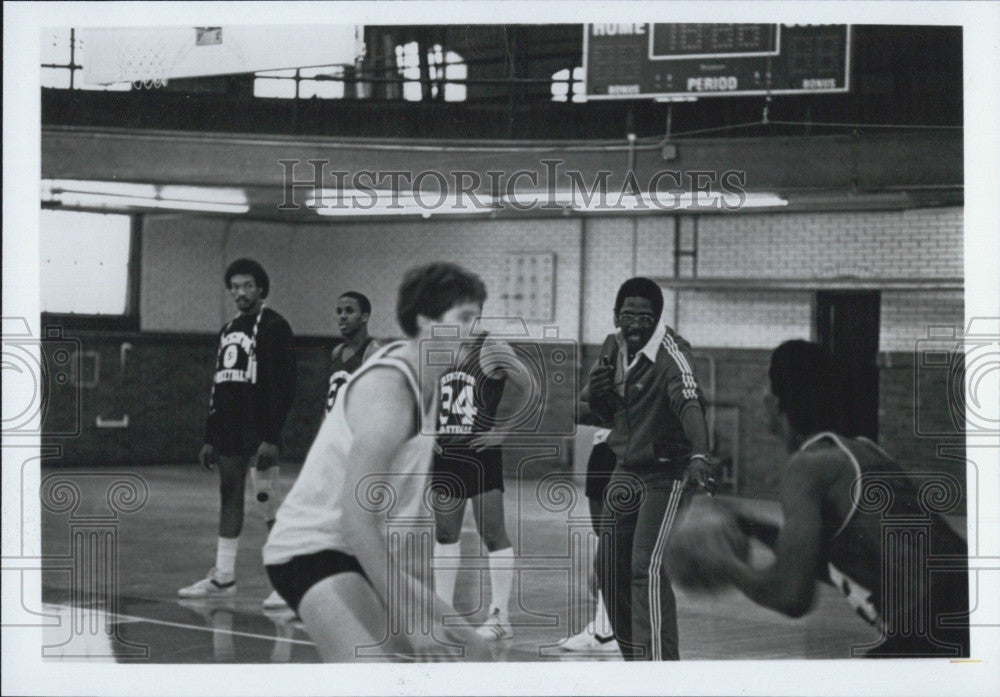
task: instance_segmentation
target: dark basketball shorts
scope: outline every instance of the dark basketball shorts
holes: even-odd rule
[[[604,493],[616,464],[616,456],[606,442],[602,442],[593,446],[588,460],[586,477],[585,494],[587,498],[602,501],[604,497]]]
[[[294,557],[286,563],[266,566],[266,570],[272,586],[291,608],[297,612],[302,599],[308,590],[317,583],[329,577],[348,572],[356,572],[366,577],[357,559],[353,556],[334,550],[324,550],[316,553]]]
[[[464,446],[443,446],[443,453],[435,453],[432,470],[431,485],[439,495],[460,499],[475,496],[493,490],[504,491],[502,453],[500,447],[489,447],[477,452]]]

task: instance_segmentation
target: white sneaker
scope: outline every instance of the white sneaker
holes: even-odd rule
[[[188,598],[226,597],[235,595],[236,591],[236,587],[235,578],[226,579],[220,576],[214,567],[209,573],[207,577],[187,587],[178,590],[178,596]]]
[[[501,613],[499,608],[493,608],[485,621],[476,631],[478,635],[490,641],[500,641],[506,639],[512,638],[513,634],[511,625],[507,622],[505,617],[501,617]]]
[[[264,600],[262,604],[263,609],[268,610],[290,609],[286,601],[279,595],[277,591],[272,591],[270,595],[266,598]]]
[[[619,652],[618,644],[613,635],[603,636],[597,634],[595,625],[592,621],[583,631],[564,640],[558,646],[559,650],[570,652]]]

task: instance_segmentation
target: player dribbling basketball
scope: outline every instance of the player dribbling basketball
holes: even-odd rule
[[[871,657],[969,657],[969,631],[968,560],[966,543],[939,514],[944,504],[920,493],[913,476],[894,462],[890,455],[869,439],[841,437],[835,430],[836,375],[830,355],[816,343],[789,340],[773,351],[769,372],[770,390],[765,400],[772,432],[783,440],[790,454],[782,479],[781,500],[784,518],[775,546],[776,560],[766,568],[755,568],[722,545],[704,547],[696,562],[712,577],[734,585],[754,602],[795,618],[807,614],[813,605],[817,576],[841,590],[860,616],[880,630],[883,638],[864,655]],[[893,526],[902,523],[912,529],[893,535]]]

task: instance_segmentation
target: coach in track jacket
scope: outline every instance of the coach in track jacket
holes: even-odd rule
[[[693,370],[690,345],[670,328],[660,324],[663,305],[662,290],[648,278],[631,278],[620,287],[615,304],[615,323],[619,330],[606,338],[584,394],[592,409],[611,430],[607,442],[616,455],[616,465],[605,495],[605,520],[613,525],[613,533],[602,537],[601,561],[603,586],[613,628],[626,660],[677,660],[679,656],[675,599],[661,560],[665,542],[676,514],[699,485],[711,490],[714,484],[702,393]]]

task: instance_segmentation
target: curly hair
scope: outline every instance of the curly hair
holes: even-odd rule
[[[662,313],[664,302],[662,291],[657,283],[648,278],[642,277],[635,277],[627,280],[621,285],[616,298],[614,309],[616,316],[628,297],[640,297],[649,300],[658,321]]]
[[[241,258],[234,261],[227,267],[224,278],[226,287],[230,287],[232,277],[236,275],[251,275],[254,279],[256,284],[261,290],[261,299],[266,298],[269,292],[269,279],[268,275],[260,263],[255,260],[248,258]]]
[[[455,264],[442,262],[437,262],[407,270],[399,289],[396,312],[398,321],[405,334],[412,338],[418,334],[417,316],[422,315],[436,320],[451,308],[461,301],[472,301],[481,304],[485,302],[487,295],[485,285],[479,276]]]
[[[838,431],[841,407],[837,373],[833,356],[819,344],[802,340],[791,340],[781,344],[773,351],[768,372],[772,394],[777,398],[780,409],[785,413],[792,428],[798,433],[806,435],[829,430]]]

